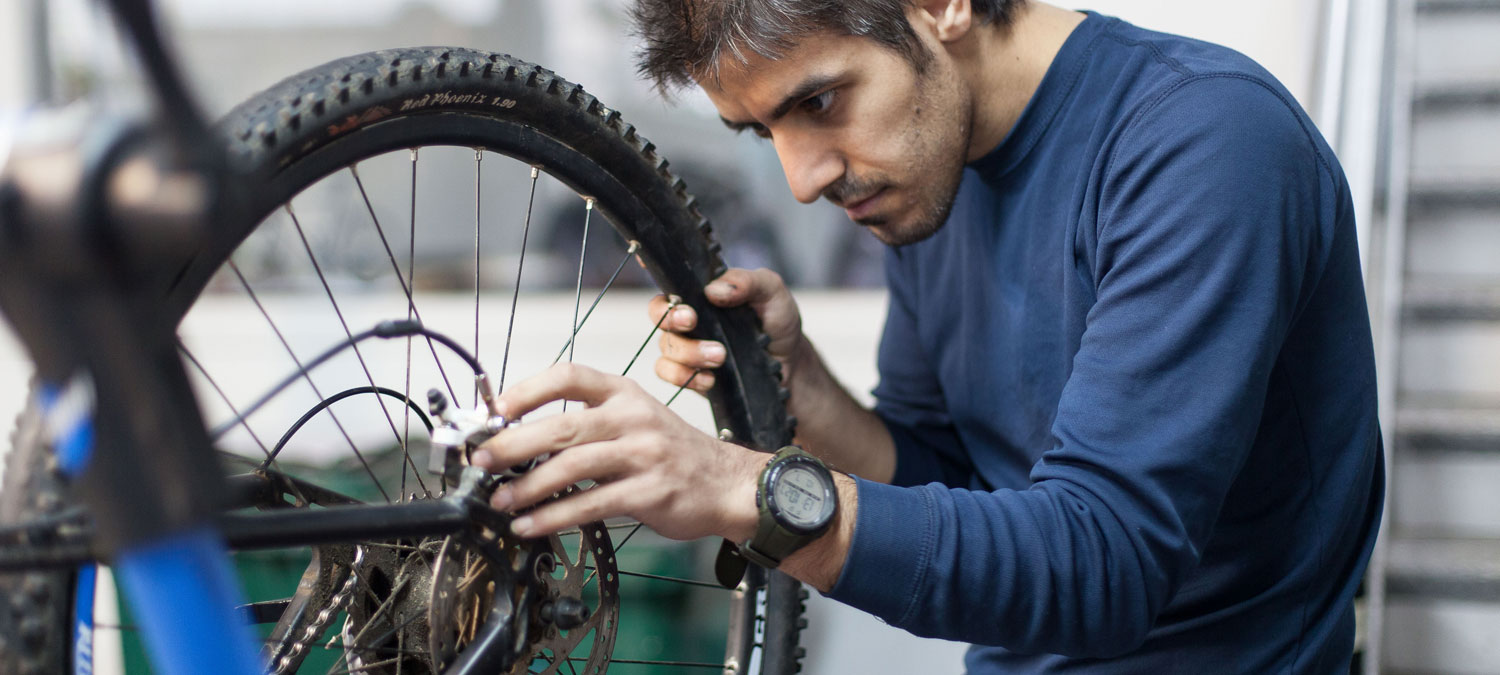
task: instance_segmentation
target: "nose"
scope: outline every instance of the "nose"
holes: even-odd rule
[[[773,142],[792,193],[799,202],[807,204],[817,201],[827,187],[839,179],[845,171],[844,162],[839,153],[825,141],[818,138],[816,134],[775,134]]]

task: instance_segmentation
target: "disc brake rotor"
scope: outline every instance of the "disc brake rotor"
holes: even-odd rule
[[[514,674],[527,673],[537,659],[546,663],[542,675],[558,673],[566,661],[576,662],[567,672],[577,671],[581,675],[596,675],[606,670],[613,652],[619,612],[618,573],[614,552],[607,528],[602,522],[584,524],[580,530],[576,548],[570,552],[560,536],[548,537],[553,564],[552,569],[536,569],[532,572],[546,590],[532,603],[531,632],[528,644],[529,656],[519,661],[510,671]],[[581,601],[587,612],[579,612],[572,601]],[[587,656],[581,656],[577,651],[584,645],[588,646]]]
[[[451,536],[444,541],[432,574],[429,617],[429,649],[438,671],[473,640],[503,592],[509,595],[507,605],[522,608],[520,615],[511,617],[513,630],[521,632],[521,654],[509,672],[519,674],[540,666],[542,673],[557,673],[564,663],[573,662],[568,673],[604,673],[614,648],[619,609],[618,574],[614,552],[606,526],[598,522],[587,524],[573,534],[529,541],[497,536],[488,532],[479,538]],[[493,560],[510,561],[512,587],[500,588],[504,576],[494,568]]]

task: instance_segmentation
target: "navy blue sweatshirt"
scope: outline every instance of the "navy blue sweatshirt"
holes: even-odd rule
[[[858,481],[858,516],[846,565],[830,596],[917,634],[971,642],[970,672],[1211,673],[1346,673],[1353,639],[1352,599],[1377,533],[1385,476],[1377,420],[1372,346],[1348,186],[1332,152],[1290,94],[1257,64],[1232,50],[1090,15],[1068,39],[1016,126],[1001,145],[967,168],[951,217],[935,237],[888,253],[890,306],[880,350],[876,409],[898,446],[895,486]]]

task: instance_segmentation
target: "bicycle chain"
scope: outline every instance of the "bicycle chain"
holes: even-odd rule
[[[349,568],[349,574],[340,589],[335,593],[327,604],[306,627],[301,638],[295,641],[290,648],[278,661],[272,675],[285,675],[294,662],[294,658],[306,651],[311,642],[324,632],[335,614],[342,610],[350,600],[362,570],[366,550],[365,546],[356,546],[354,559]]]

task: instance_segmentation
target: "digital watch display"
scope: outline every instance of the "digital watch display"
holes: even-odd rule
[[[838,497],[831,473],[821,461],[795,446],[787,446],[775,454],[760,475],[756,496],[760,519],[755,536],[740,547],[743,556],[765,568],[775,568],[784,559],[807,544],[827,530],[837,509]]]

